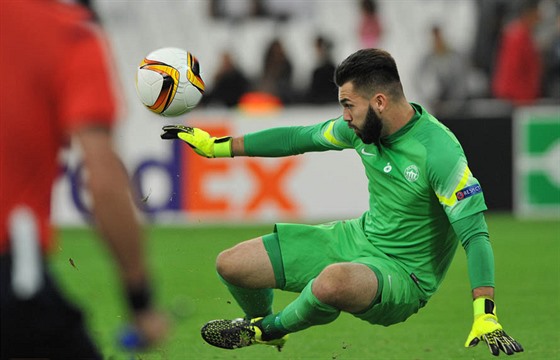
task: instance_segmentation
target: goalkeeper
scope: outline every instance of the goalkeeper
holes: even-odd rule
[[[424,307],[440,285],[460,242],[466,253],[473,300],[474,321],[464,346],[471,347],[484,341],[493,355],[503,352],[509,355],[523,350],[520,344],[506,334],[498,321],[494,299],[494,259],[484,215],[486,207],[481,186],[469,169],[462,147],[450,131],[420,105],[408,102],[405,98],[395,62],[389,53],[378,49],[363,49],[349,56],[336,70],[334,79],[339,89],[339,101],[343,108],[343,116],[311,126],[274,128],[237,137],[214,138],[201,129],[177,125],[164,127],[163,139],[181,139],[193,148],[196,153],[209,158],[243,156],[276,157],[296,155],[313,151],[354,149],[363,163],[368,181],[369,209],[359,218],[318,225],[276,224],[272,233],[243,242],[218,254],[217,270],[221,279],[244,312],[244,318],[232,320],[213,320],[202,326],[202,336],[210,345],[231,349],[257,344],[275,345],[280,350],[290,333],[334,321],[343,310],[372,324],[388,326],[404,321]],[[279,312],[272,312],[273,288],[301,293],[295,300]]]

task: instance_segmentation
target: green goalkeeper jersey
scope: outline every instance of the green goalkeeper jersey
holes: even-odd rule
[[[416,113],[408,123],[394,134],[383,138],[379,147],[374,144],[365,144],[346,123],[341,117],[312,126],[271,129],[245,136],[245,149],[248,156],[286,156],[312,151],[340,150],[353,148],[361,159],[368,179],[369,209],[363,214],[364,231],[370,242],[378,249],[406,269],[429,297],[437,289],[449,266],[459,242],[452,226],[454,222],[487,209],[480,185],[469,169],[463,149],[457,139],[446,127],[419,105],[412,104]],[[265,132],[272,132],[281,137],[272,142]]]

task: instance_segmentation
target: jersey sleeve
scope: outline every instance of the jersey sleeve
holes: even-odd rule
[[[62,100],[58,105],[58,111],[63,127],[69,132],[78,128],[91,125],[98,126],[111,126],[116,119],[117,107],[117,101],[115,95],[116,78],[113,74],[113,60],[109,53],[107,42],[99,26],[89,21],[77,18],[74,22],[67,24],[67,31],[65,35],[69,37],[66,48],[61,56],[63,61],[57,69],[57,80],[56,91],[60,92],[58,98]]]
[[[495,287],[495,269],[493,252],[489,237],[487,225],[482,212],[480,212],[461,219],[452,224],[453,228],[465,250],[467,259],[469,277],[471,285],[471,289],[484,286]]]
[[[354,148],[353,145],[356,139],[356,136],[353,131],[347,125],[341,116],[336,119],[330,120],[322,124],[321,133],[320,131],[319,141],[323,142],[327,146],[333,146],[338,149]]]
[[[469,167],[463,151],[457,140],[450,133],[449,136],[443,138],[443,141],[431,147],[427,157],[428,164],[427,164],[431,185],[450,222],[451,223],[479,212],[487,210],[481,185],[478,180],[474,177]]]
[[[307,126],[277,127],[244,135],[245,152],[248,156],[269,157],[278,157],[302,154],[306,152],[318,152],[332,150],[341,150],[352,147],[349,140],[340,127],[341,118],[323,122],[315,125]]]

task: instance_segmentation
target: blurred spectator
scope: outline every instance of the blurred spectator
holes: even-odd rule
[[[211,0],[208,2],[209,8],[209,13],[212,18],[217,19],[240,20],[253,18],[266,17],[267,15],[263,0],[238,0],[234,1],[220,0]]]
[[[332,45],[330,41],[322,36],[318,36],[315,40],[315,48],[317,59],[317,65],[313,71],[312,76],[311,83],[306,96],[306,101],[312,103],[318,104],[338,101],[338,90],[333,80],[335,65],[331,55],[331,51]]]
[[[511,10],[511,0],[477,0],[478,9],[477,30],[472,58],[474,67],[481,71],[489,79],[493,69],[501,31]]]
[[[203,104],[222,104],[228,107],[233,107],[237,105],[242,95],[249,91],[249,82],[247,78],[237,66],[232,57],[231,53],[226,51],[222,54],[219,68],[215,76],[212,88],[203,98]]]
[[[312,12],[313,6],[312,2],[297,0],[208,0],[210,16],[215,19],[224,19],[236,21],[263,18],[271,19],[280,22],[284,22],[297,17],[302,18],[308,18],[308,15]]]
[[[266,10],[267,14],[279,22],[291,20],[300,19],[308,20],[314,13],[314,9],[320,2],[296,0],[264,0]]]
[[[49,270],[48,255],[54,244],[54,233],[50,220],[51,190],[59,171],[59,151],[72,141],[80,147],[94,224],[114,260],[134,326],[143,345],[150,345],[162,339],[168,330],[167,317],[154,308],[149,270],[144,251],[144,234],[136,216],[128,175],[112,144],[111,130],[117,119],[117,100],[123,96],[114,93],[111,59],[108,54],[102,29],[92,21],[92,16],[88,9],[75,3],[51,1],[19,0],[0,2],[0,21],[3,29],[0,33],[0,67],[12,67],[14,53],[18,56],[17,64],[26,71],[7,71],[0,92],[0,180],[2,191],[0,206],[0,280],[1,359],[24,358],[63,359],[102,359],[87,330],[82,312],[66,298]],[[30,100],[30,90],[41,95]]]
[[[462,56],[446,42],[440,27],[435,26],[431,28],[432,47],[430,53],[421,61],[416,80],[420,93],[426,97],[426,100],[434,113],[439,113],[444,110],[449,111],[449,106],[460,106],[468,96],[468,88],[467,84],[468,68]]]
[[[556,100],[560,99],[560,2],[554,6],[556,6],[556,22],[554,25],[554,31],[549,41],[545,45],[544,57],[543,88],[543,95],[548,98],[556,99]]]
[[[292,102],[294,98],[294,91],[292,83],[293,66],[285,51],[284,46],[278,38],[274,38],[267,47],[263,61],[263,69],[262,74],[256,86],[256,90],[262,92],[278,97],[284,104]]]
[[[360,44],[362,48],[373,48],[378,47],[379,41],[382,35],[382,28],[379,16],[378,17],[377,2],[374,0],[360,0],[360,6],[361,16],[359,26],[359,34]]]
[[[520,3],[517,15],[503,30],[498,50],[496,64],[492,79],[492,93],[497,98],[508,100],[517,105],[531,103],[538,99],[541,95],[542,81],[542,64],[541,55],[534,37],[533,32],[540,21],[541,17],[539,10],[539,0],[525,0]]]

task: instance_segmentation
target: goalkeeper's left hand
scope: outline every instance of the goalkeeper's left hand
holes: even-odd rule
[[[496,314],[494,300],[487,298],[481,297],[474,300],[473,306],[474,308],[474,322],[470,333],[465,343],[465,347],[475,347],[481,340],[486,343],[490,351],[493,355],[498,356],[501,350],[508,355],[512,355],[516,352],[523,352],[523,347],[517,341],[505,333],[498,321]]]
[[[184,126],[182,125],[169,125],[163,127],[162,139],[180,139],[187,143],[196,153],[207,158],[224,157],[233,157],[232,148],[232,137],[213,137],[208,133],[202,129]]]

